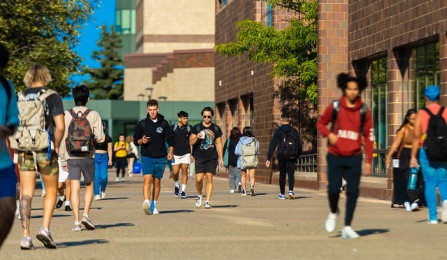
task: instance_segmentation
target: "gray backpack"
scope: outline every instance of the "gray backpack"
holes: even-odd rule
[[[257,141],[254,137],[251,142],[242,146],[242,168],[245,169],[249,169],[256,168],[258,165],[258,158],[256,152],[256,145]]]
[[[34,100],[27,100],[23,91],[19,92],[17,105],[18,105],[20,123],[15,134],[9,137],[11,148],[26,152],[35,151],[40,151],[46,149],[50,146],[50,137],[47,129],[45,129],[45,111],[44,100],[49,96],[58,92],[50,89],[43,89],[37,94],[37,98]]]

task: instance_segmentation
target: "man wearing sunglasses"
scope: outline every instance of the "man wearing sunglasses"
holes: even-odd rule
[[[219,126],[211,122],[214,112],[211,107],[205,107],[201,113],[203,120],[202,122],[194,126],[191,130],[190,141],[190,145],[193,146],[193,151],[196,173],[196,185],[198,196],[196,199],[196,207],[201,207],[202,203],[202,197],[203,179],[206,178],[206,185],[205,189],[206,193],[205,209],[211,209],[210,201],[213,185],[213,176],[216,172],[216,167],[223,167],[223,148],[221,138],[222,132]]]

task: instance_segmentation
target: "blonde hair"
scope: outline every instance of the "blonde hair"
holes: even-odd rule
[[[129,143],[134,141],[134,139],[132,135],[128,135],[125,140],[127,140],[125,141]]]
[[[44,85],[42,86],[47,86],[52,80],[52,78],[49,71],[46,66],[39,64],[35,63],[37,64],[32,64],[26,74],[23,81],[27,87],[31,87],[34,83],[41,83]]]

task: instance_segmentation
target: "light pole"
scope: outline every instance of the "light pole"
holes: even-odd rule
[[[150,98],[151,100],[151,97],[153,89],[152,87],[147,87],[145,90],[149,100]]]

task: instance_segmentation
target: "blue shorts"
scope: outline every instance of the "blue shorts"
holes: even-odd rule
[[[7,197],[16,197],[17,183],[17,177],[14,164],[12,164],[12,165],[6,168],[0,169],[0,198]]]
[[[163,176],[166,164],[166,158],[153,158],[145,156],[141,156],[141,163],[143,176],[149,174],[153,175],[153,177],[161,179]]]

